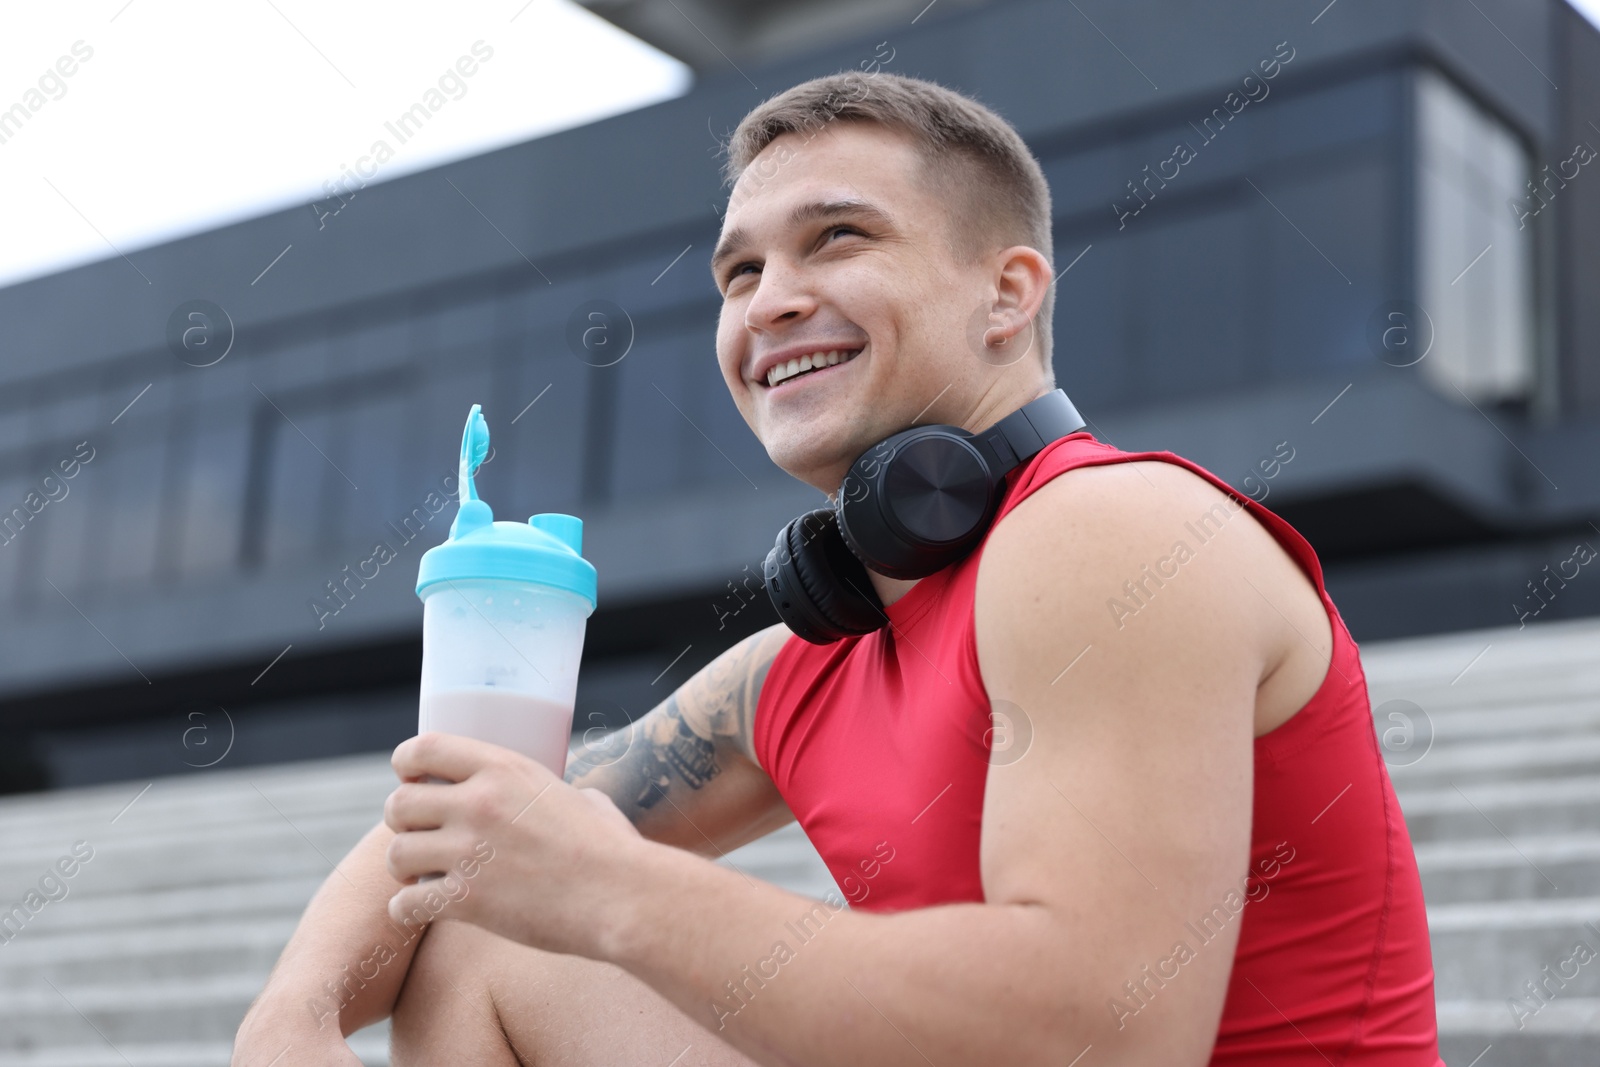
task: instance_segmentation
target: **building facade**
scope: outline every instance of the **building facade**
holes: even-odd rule
[[[385,128],[317,202],[0,289],[0,744],[3,787],[19,789],[380,749],[414,731],[421,607],[413,591],[419,555],[446,535],[461,423],[471,403],[483,403],[495,444],[478,484],[500,519],[558,510],[580,515],[601,586],[579,692],[578,728],[634,719],[738,636],[776,620],[760,591],[759,564],[783,520],[821,499],[770,462],[726,395],[712,347],[720,299],[705,267],[727,200],[718,175],[721,141],[751,106],[799,80],[843,69],[908,73],[968,91],[1013,121],[1042,162],[1055,198],[1055,375],[1101,438],[1125,449],[1170,449],[1202,464],[1291,520],[1320,552],[1330,591],[1358,640],[1600,613],[1600,582],[1586,565],[1600,536],[1600,35],[1562,0],[1338,0],[1332,5],[1000,2],[897,12],[876,4],[837,31],[784,49],[782,26],[752,29],[750,48],[697,56],[696,87],[663,104],[390,181],[365,179]]]

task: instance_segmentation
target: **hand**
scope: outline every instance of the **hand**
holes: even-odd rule
[[[576,789],[537,762],[505,748],[465,737],[429,732],[401,743],[391,761],[402,782],[385,803],[385,823],[397,833],[386,854],[389,874],[407,886],[391,898],[387,912],[396,923],[444,918],[468,922],[513,941],[543,949],[603,960],[606,938],[635,882],[628,874],[645,841],[606,795],[595,789]],[[418,884],[419,876],[441,872],[442,878]],[[429,775],[446,780],[442,783],[423,781]]]

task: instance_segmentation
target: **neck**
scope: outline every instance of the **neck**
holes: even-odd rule
[[[868,568],[867,572],[874,589],[883,605],[887,607],[905,594],[922,579],[899,580],[887,577]]]
[[[915,426],[935,424],[954,425],[974,435],[986,430],[1007,416],[1056,388],[1052,382],[1041,378],[1033,381],[1025,387],[983,396],[951,410],[937,411],[925,407]],[[818,472],[797,473],[793,468],[786,468],[791,475],[822,492],[832,504],[835,500],[839,489],[851,466],[848,461]]]

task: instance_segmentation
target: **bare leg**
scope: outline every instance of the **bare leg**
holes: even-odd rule
[[[393,1013],[391,1059],[394,1067],[459,1063],[496,1067],[756,1067],[751,1062],[633,976],[613,965],[526,948],[464,923],[439,922],[430,929],[417,952]]]

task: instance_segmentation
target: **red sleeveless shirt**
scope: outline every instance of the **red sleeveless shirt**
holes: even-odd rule
[[[1249,508],[1307,572],[1326,607],[1334,637],[1331,666],[1314,697],[1284,724],[1254,741],[1254,791],[1250,873],[1240,932],[1211,1064],[1262,1064],[1322,1066],[1350,1061],[1389,1067],[1445,1067],[1438,1056],[1431,952],[1422,892],[1411,844],[1379,748],[1358,649],[1325,589],[1314,550],[1287,522],[1199,466],[1170,452],[1124,453],[1081,431],[1053,443],[1009,475],[996,522],[1051,478],[1078,467],[1143,459],[1176,463],[1205,478]],[[880,631],[818,647],[793,636],[781,647],[761,687],[754,727],[755,753],[854,907],[883,912],[984,899],[978,848],[991,738],[1004,721],[992,719],[977,660],[973,608],[981,545],[963,560],[923,579],[885,609],[891,623]],[[1196,943],[1218,932],[1197,917]],[[1125,1010],[1136,1012],[1141,1003],[1129,996]]]

